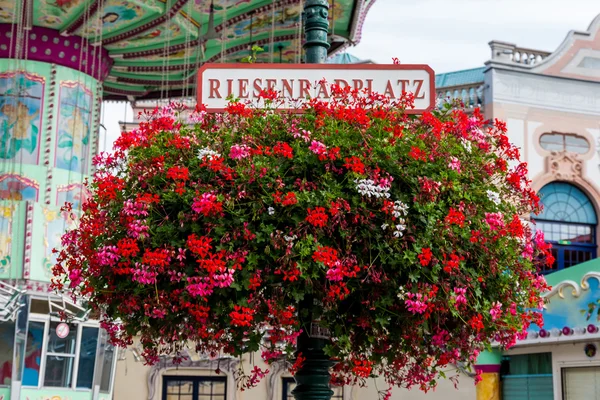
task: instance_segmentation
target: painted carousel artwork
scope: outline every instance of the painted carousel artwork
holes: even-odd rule
[[[5,174],[0,176],[0,200],[27,201],[37,201],[39,192],[39,184],[33,180],[21,176],[17,174]]]
[[[13,216],[15,209],[15,205],[8,202],[2,202],[0,205],[0,275],[10,270],[12,249],[12,239],[13,231],[12,233]]]
[[[269,44],[261,46],[263,51],[258,53],[256,63],[267,63],[271,62],[278,63],[296,63],[300,62],[301,44],[299,40],[292,40],[290,41],[282,41],[273,46],[269,45]],[[246,49],[226,55],[224,61],[230,63],[237,63],[249,55],[250,52]]]
[[[13,21],[14,17],[16,2],[13,0],[0,0],[0,23],[10,23]]]
[[[55,266],[57,254],[51,250],[60,248],[61,244],[61,238],[65,231],[75,228],[77,224],[78,218],[76,214],[62,211],[59,209],[55,209],[43,208],[42,211],[44,218],[44,230],[43,243],[44,249],[43,268],[44,272],[49,279],[52,275],[52,267]]]
[[[531,325],[527,339],[536,343],[540,343],[550,340],[568,340],[579,335],[599,333],[600,324],[600,273],[598,269],[598,258],[554,273],[547,276],[547,282],[553,288],[544,295],[546,301],[543,308],[543,326]]]
[[[226,38],[233,39],[249,35],[251,31],[255,37],[265,33],[270,33],[272,29],[283,30],[293,30],[298,29],[300,21],[300,16],[303,8],[298,4],[293,6],[281,7],[272,14],[270,13],[260,14],[250,20],[245,20],[238,23],[229,28],[226,34]]]
[[[64,169],[83,174],[87,172],[89,153],[89,148],[91,137],[91,126],[92,92],[78,82],[61,82],[60,86],[58,128],[58,136],[56,144],[55,157],[55,167]]]
[[[34,20],[43,25],[57,29],[62,29],[72,21],[79,13],[83,11],[86,4],[86,0],[44,0],[39,3],[38,7],[35,7],[33,11],[34,15]]]
[[[40,129],[42,121],[44,86],[44,78],[32,73],[24,73],[6,72],[0,74],[0,158],[6,162],[19,160],[22,164],[37,164],[39,160],[39,151]]]
[[[600,287],[599,283],[600,275],[596,274],[585,278],[586,283],[583,288],[565,287],[554,295],[550,297],[550,300],[544,311],[544,329],[548,330],[555,329],[561,329],[564,327],[585,326],[589,324],[597,324],[600,320],[600,315],[598,312],[600,309]]]
[[[195,59],[198,53],[197,48],[193,48],[189,47],[190,48],[185,48],[181,50],[168,51],[166,55],[162,53],[157,54],[143,57],[149,61],[153,61],[167,59],[171,62],[175,62],[180,61],[187,59]]]
[[[109,35],[125,27],[142,20],[158,16],[163,12],[165,5],[161,2],[129,0],[106,0],[103,5],[102,12],[97,15],[97,19],[89,22],[79,33],[83,36],[89,38],[100,34],[99,29],[101,29],[103,35]]]
[[[155,28],[135,36],[127,40],[121,41],[114,44],[106,46],[107,49],[112,50],[126,49],[129,51],[132,49],[155,45],[157,40],[168,40],[174,44],[187,40],[193,40],[197,38],[198,31],[198,27],[182,16],[176,16],[170,21],[169,25],[161,25]]]
[[[88,190],[83,184],[76,183],[68,185],[62,185],[57,187],[56,206],[61,207],[67,203],[71,204],[73,210],[80,210],[82,205],[87,199],[90,195]]]

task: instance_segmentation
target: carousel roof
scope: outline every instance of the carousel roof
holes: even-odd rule
[[[265,50],[258,54],[257,62],[302,63],[302,0],[22,0],[22,6],[16,0],[0,0],[0,35],[10,38],[11,46],[0,47],[0,58],[15,58],[53,62],[82,70],[104,80],[104,99],[136,99],[169,97],[193,94],[195,74],[200,64],[210,62],[239,62],[250,53],[252,45],[259,45]],[[330,56],[359,41],[364,17],[375,0],[330,0]],[[15,39],[18,29],[23,29],[22,37],[25,45],[18,49]]]

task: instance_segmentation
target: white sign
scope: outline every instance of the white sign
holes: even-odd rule
[[[65,338],[69,335],[70,329],[68,324],[64,323],[61,323],[57,325],[56,330],[56,334],[59,338],[63,339]]]
[[[400,99],[403,92],[414,94],[415,108],[406,112],[415,114],[431,110],[435,105],[435,74],[429,66],[422,65],[334,64],[207,64],[198,71],[198,103],[206,106],[208,111],[215,112],[224,110],[228,103],[227,97],[231,95],[242,100],[257,100],[261,91],[271,89],[279,92],[282,97],[286,99],[286,108],[293,108],[296,102],[307,97],[318,98],[328,101],[331,95],[329,85],[336,84],[342,87],[350,87],[356,89],[363,89],[385,95],[393,99]]]

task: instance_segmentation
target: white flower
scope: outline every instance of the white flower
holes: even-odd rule
[[[273,215],[275,213],[275,209],[272,207],[268,207],[268,211],[267,209],[269,215]]]
[[[472,149],[471,144],[471,142],[465,139],[461,139],[461,143],[462,145],[468,153],[471,153]]]
[[[389,198],[390,196],[389,192],[390,188],[389,186],[375,185],[374,181],[370,179],[361,179],[359,180],[355,180],[357,190],[361,195],[369,197],[382,198],[382,197]]]
[[[206,157],[210,160],[221,156],[219,153],[207,147],[203,148],[198,151],[198,158],[201,160],[205,158]]]
[[[497,193],[491,190],[487,190],[487,195],[489,199],[497,205],[500,204],[501,200],[500,199],[500,195]]]
[[[402,202],[400,201],[395,201],[394,204],[392,215],[397,218],[398,218],[402,215],[406,216],[408,212],[408,206]]]
[[[403,236],[403,231],[406,230],[405,220],[401,218],[400,218],[395,226],[395,230],[393,235],[398,238]]]
[[[387,229],[389,225],[386,223],[385,223],[381,225],[381,229],[384,230],[386,230]]]
[[[285,235],[284,236],[284,240],[285,240],[289,242],[290,242],[297,239],[297,236],[296,235],[290,236],[292,237]]]
[[[397,295],[398,298],[402,300],[404,299],[405,295],[405,288],[402,286],[401,285],[398,289],[399,291]]]

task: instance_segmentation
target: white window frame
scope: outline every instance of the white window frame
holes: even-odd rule
[[[74,353],[56,353],[48,351],[50,349],[46,349],[45,355],[43,359],[44,367],[44,373],[41,377],[42,381],[42,387],[54,388],[63,386],[45,386],[45,368],[48,360],[46,359],[49,357],[53,357],[74,358],[73,364],[73,368],[71,372],[73,382],[71,382],[71,387],[73,387],[73,383],[75,383],[77,378],[78,373],[79,355],[80,354],[81,326],[80,324],[76,324],[77,329],[75,337],[75,344]],[[58,322],[50,319],[45,324],[45,335],[44,333],[45,344],[49,342],[50,334],[50,325],[54,322]]]
[[[587,360],[576,360],[568,361],[562,360],[555,363],[553,362],[553,370],[554,396],[555,400],[564,400],[563,393],[563,381],[562,377],[563,369],[583,367],[600,367],[600,362],[595,360],[585,361]]]
[[[40,322],[44,323],[44,334],[42,344],[42,348],[38,384],[37,386],[22,385],[25,388],[50,389],[48,390],[64,389],[82,392],[92,392],[95,388],[77,388],[77,380],[79,372],[79,360],[81,345],[81,337],[83,327],[98,328],[98,340],[96,350],[97,354],[100,343],[100,333],[101,329],[98,321],[72,322],[77,327],[77,331],[74,355],[69,354],[48,352],[48,340],[50,323],[59,321],[59,319],[46,314],[29,313],[28,322]],[[44,386],[47,355],[51,356],[68,357],[75,357],[72,374],[73,374],[71,385],[68,387]],[[114,359],[113,362],[113,369],[112,374],[114,374]],[[97,366],[94,367],[94,373],[95,375]],[[40,300],[32,297],[32,300]]]
[[[101,382],[94,379],[93,384],[93,390],[97,390],[94,388],[97,386],[98,393],[105,394],[112,394],[114,387],[115,378],[116,374],[116,363],[118,359],[119,347],[113,345],[113,358],[111,366],[111,372],[109,378],[109,391],[102,391],[100,387]],[[109,345],[108,340],[108,333],[106,332],[104,333],[106,341],[104,344],[105,348],[103,354],[103,359],[101,364],[96,357],[96,365],[94,371],[94,377],[98,376],[98,380],[101,380],[102,375],[104,371],[102,369],[98,375],[97,372],[97,368],[102,368],[104,364],[103,363],[106,352],[106,347]],[[100,339],[102,335],[101,331],[99,331],[99,338],[97,346],[96,355],[98,355],[101,343]]]

